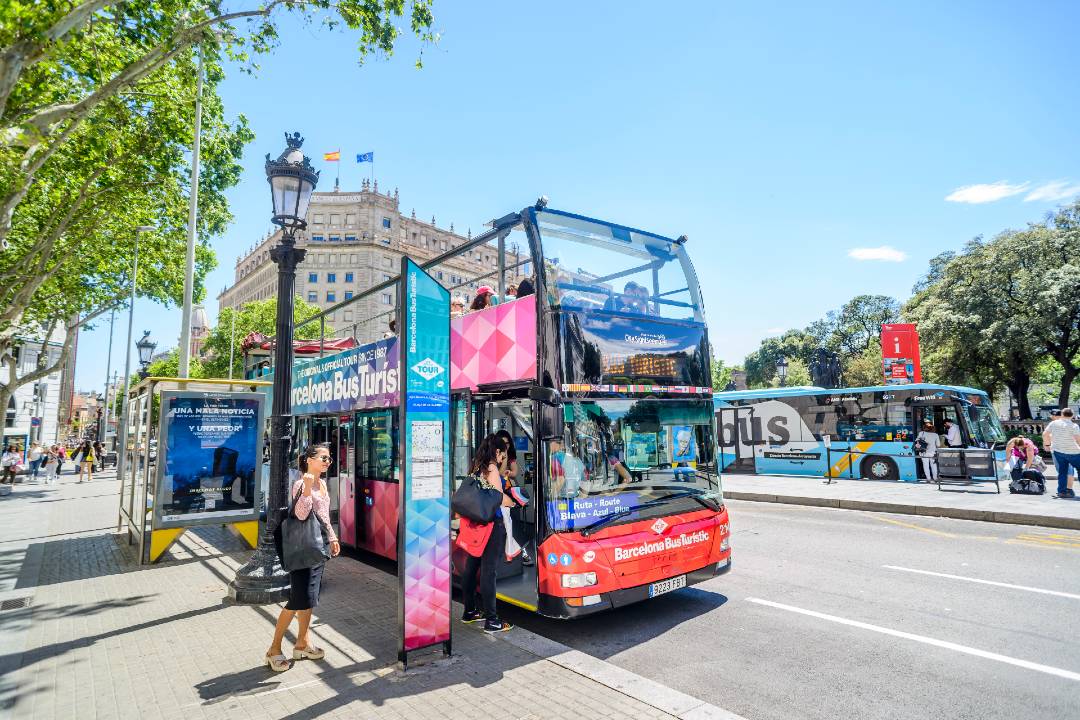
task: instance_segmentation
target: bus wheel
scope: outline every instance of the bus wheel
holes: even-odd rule
[[[899,476],[897,466],[891,459],[881,456],[869,456],[861,463],[861,474],[863,478],[878,480],[897,480]]]

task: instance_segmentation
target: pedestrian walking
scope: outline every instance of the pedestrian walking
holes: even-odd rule
[[[281,642],[294,617],[299,619],[299,628],[292,652],[292,660],[323,659],[325,652],[310,642],[308,634],[313,608],[318,605],[325,562],[313,567],[290,571],[290,589],[288,601],[279,614],[271,646],[265,657],[265,662],[272,671],[281,672],[290,667],[282,651]],[[290,497],[295,517],[303,522],[314,511],[324,530],[330,546],[331,557],[340,554],[340,546],[330,521],[330,492],[322,476],[333,463],[328,444],[309,445],[301,454],[298,463],[301,476],[292,486]]]
[[[498,618],[496,600],[496,572],[505,550],[506,532],[501,516],[491,522],[480,524],[462,516],[457,541],[458,546],[465,550],[467,555],[462,578],[463,622],[468,624],[484,621],[484,631],[488,633],[506,632],[514,626]],[[482,489],[504,492],[503,482],[499,469],[507,454],[503,442],[493,434],[484,438],[475,452],[469,474],[476,476]],[[476,598],[478,583],[484,610],[478,610]],[[502,494],[502,507],[509,507],[512,503],[509,496]]]
[[[94,457],[98,471],[104,471],[104,445],[99,441],[95,441],[93,444]]]
[[[58,470],[60,463],[60,453],[59,446],[53,445],[48,450],[43,460],[45,472],[45,484],[56,484]]]
[[[83,482],[83,475],[86,474],[87,478],[87,483],[93,481],[94,453],[93,445],[88,441],[84,441],[82,445],[80,446],[76,460],[79,472],[79,477],[78,482]]]
[[[956,448],[963,447],[963,442],[959,425],[950,420],[944,420],[946,446],[950,448]]]
[[[66,444],[62,443],[58,445],[57,462],[56,473],[58,477],[61,473],[62,469],[68,457]]]
[[[923,429],[918,433],[915,443],[915,448],[920,457],[923,469],[924,476],[927,481],[937,481],[937,468],[936,455],[939,445],[940,439],[935,430],[932,422],[926,421],[923,425]]]
[[[18,451],[16,445],[8,445],[0,460],[0,469],[2,469],[2,474],[0,474],[0,483],[7,483],[14,485],[18,466],[22,460],[22,456]]]
[[[27,457],[29,464],[30,479],[36,482],[38,477],[39,471],[41,467],[44,454],[44,449],[39,443],[33,442],[28,452]]]
[[[1074,468],[1080,473],[1080,429],[1073,420],[1074,414],[1072,408],[1064,408],[1059,412],[1059,417],[1048,424],[1043,433],[1044,447],[1049,445],[1058,476],[1057,498],[1075,498],[1075,493],[1072,488],[1072,482],[1069,476],[1070,468]]]

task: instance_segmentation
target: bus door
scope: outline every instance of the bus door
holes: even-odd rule
[[[945,440],[946,429],[944,424],[948,421],[960,428],[964,446],[970,446],[970,438],[967,426],[961,419],[963,415],[959,406],[953,402],[943,402],[939,403],[916,403],[913,412],[914,429],[916,434],[921,431],[924,422],[931,422],[934,426],[934,430],[940,437],[939,447],[948,447]]]
[[[717,412],[717,425],[720,472],[736,474],[755,474],[756,468],[752,430],[754,418],[754,410],[752,406],[720,407]]]
[[[397,431],[397,409],[378,409],[356,413],[353,427],[355,455],[353,481],[356,515],[355,520],[356,546],[392,560],[396,558],[396,545],[398,521],[398,469],[396,465]]]
[[[354,420],[351,415],[339,417],[338,447],[334,453],[338,474],[338,497],[339,501],[338,534],[339,540],[344,544],[355,547],[357,543],[356,516],[357,516],[355,482]]]
[[[527,506],[510,509],[511,534],[514,540],[534,560],[534,564],[524,565],[522,553],[518,553],[512,560],[501,562],[497,574],[497,588],[499,599],[534,611],[538,603],[537,572],[535,562],[537,503],[537,447],[534,436],[533,403],[527,399],[492,401],[483,404],[484,433],[494,433],[505,430],[512,436],[517,453],[517,474],[513,481],[532,499]]]
[[[327,444],[333,461],[327,470],[325,480],[330,496],[330,519],[332,524],[339,525],[339,475],[341,460],[340,456],[339,425],[339,418],[331,416],[315,416],[310,419],[310,444]],[[303,451],[302,445],[299,451]]]

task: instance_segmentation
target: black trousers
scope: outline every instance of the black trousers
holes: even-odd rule
[[[498,565],[504,553],[506,537],[501,517],[493,522],[493,528],[481,557],[467,556],[462,582],[463,603],[466,613],[476,610],[477,574],[479,574],[479,590],[482,596],[485,615],[491,619],[497,618],[496,601],[496,576]]]

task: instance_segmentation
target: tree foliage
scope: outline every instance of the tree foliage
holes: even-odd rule
[[[781,356],[787,359],[789,366],[789,376],[792,371],[792,361],[799,360],[807,367],[813,350],[818,346],[816,338],[803,330],[789,330],[779,337],[765,338],[759,348],[746,357],[744,364],[748,388],[768,387],[774,385],[774,381],[778,382],[776,365]]]
[[[246,303],[236,312],[231,308],[222,308],[219,313],[217,325],[212,329],[203,344],[204,358],[204,377],[219,378],[228,378],[230,347],[234,348],[233,357],[233,378],[243,378],[241,342],[251,333],[258,333],[271,337],[276,333],[276,297]],[[322,309],[296,295],[294,299],[294,321],[298,323],[317,315]],[[319,338],[320,328],[317,323],[310,323],[295,330],[295,338],[310,340]],[[333,329],[327,326],[327,336],[332,335]]]
[[[926,279],[918,286],[904,313],[918,323],[926,345],[933,348],[931,362],[940,382],[967,382],[991,389],[1005,384],[1020,401],[1022,416],[1031,417],[1026,397],[1032,373],[1049,356],[1061,367],[1059,405],[1068,404],[1072,383],[1080,371],[1080,201],[1060,209],[1043,223],[1030,224],[1025,230],[1007,230],[989,241],[975,237],[960,254],[936,258]]]
[[[227,121],[218,92],[228,60],[252,71],[255,57],[276,47],[278,22],[284,18],[356,30],[359,59],[391,52],[401,33],[395,21],[407,16],[411,34],[433,42],[431,0],[276,0],[225,4],[217,0],[86,0],[60,3],[29,0],[0,2],[0,363],[0,403],[5,404],[13,389],[55,369],[43,366],[19,378],[10,359],[17,345],[56,331],[65,338],[65,360],[78,329],[72,319],[125,297],[130,281],[137,225],[153,225],[156,231],[141,235],[138,294],[166,304],[181,300],[189,189],[188,160],[192,144],[197,54],[203,54],[205,73],[196,267],[196,298],[203,294],[202,280],[215,262],[209,240],[222,232],[231,219],[223,192],[239,180],[241,149],[253,137],[243,116]]]

